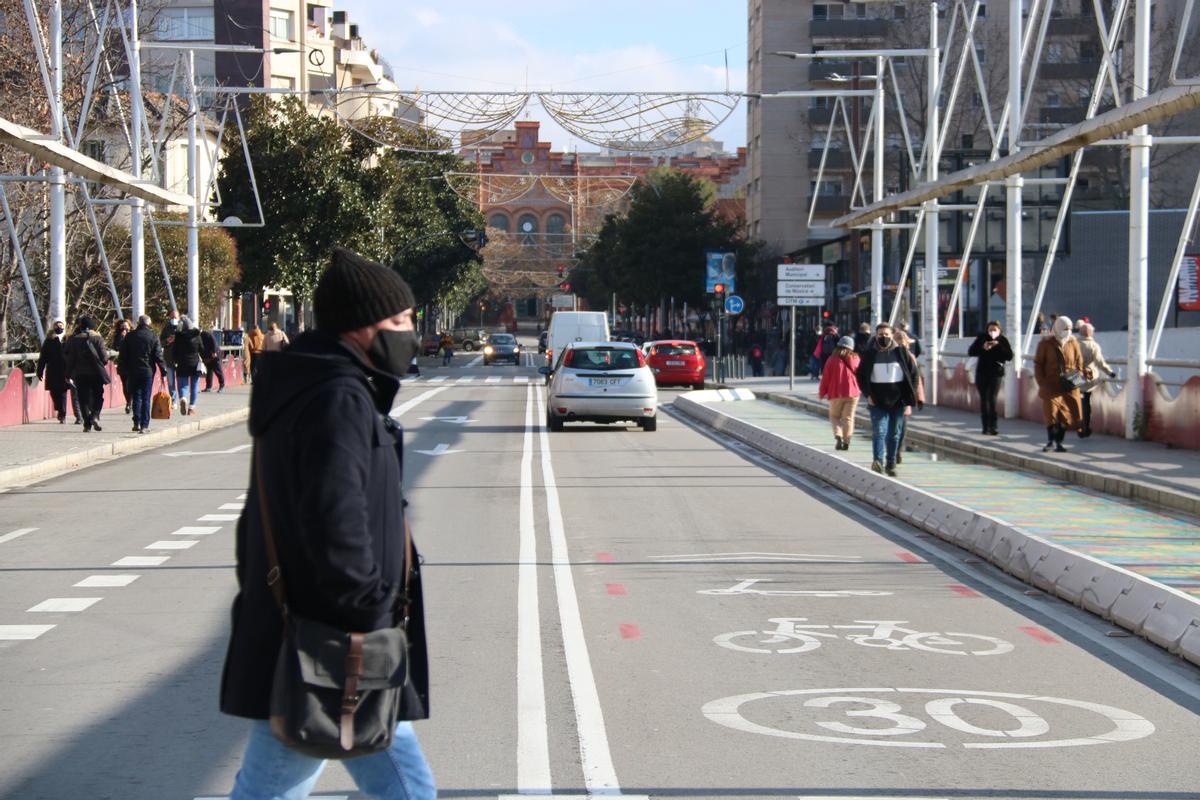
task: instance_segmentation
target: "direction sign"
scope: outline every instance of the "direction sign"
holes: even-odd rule
[[[794,280],[789,281],[779,280],[777,284],[777,295],[781,297],[789,296],[800,297],[816,297],[825,298],[825,285],[823,281],[816,281]]]
[[[741,314],[745,308],[745,304],[742,298],[737,295],[729,295],[725,301],[725,311],[729,314]]]
[[[802,280],[809,281],[825,281],[825,272],[826,268],[824,264],[778,264],[777,269],[777,280],[782,281]]]
[[[824,307],[824,297],[812,297],[778,296],[776,305],[782,306]]]

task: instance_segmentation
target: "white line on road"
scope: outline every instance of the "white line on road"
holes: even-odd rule
[[[244,509],[244,502],[236,502],[232,503],[228,503],[220,505],[218,510],[237,510],[239,511]]]
[[[169,560],[170,556],[128,556],[120,559],[112,564],[112,566],[125,567],[145,567],[158,566]]]
[[[445,443],[439,443],[431,450],[415,450],[415,452],[429,456],[434,457],[445,455],[461,453],[465,451],[459,450],[451,450],[449,444]]]
[[[475,378],[472,376],[460,377],[456,382],[458,384],[469,384],[474,382]]]
[[[38,530],[38,528],[21,528],[0,536],[0,544],[16,539],[20,537]]]
[[[92,575],[72,585],[76,588],[118,588],[125,587],[129,585],[140,577],[139,575]]]
[[[437,376],[429,379],[429,383],[438,383],[445,382],[448,376]]]
[[[395,419],[397,419],[422,402],[444,391],[448,388],[444,386],[428,390],[392,409],[389,416]]]
[[[28,609],[28,612],[37,613],[66,613],[83,611],[100,601],[101,597],[74,597],[72,598],[50,598]]]
[[[207,455],[224,455],[240,453],[251,448],[252,444],[243,444],[225,450],[211,451],[177,451],[160,454],[166,457],[173,457]]]
[[[532,467],[534,446],[534,395],[532,387],[527,387],[527,399],[520,479],[518,603],[517,698],[518,709],[517,752],[517,790],[523,794],[546,794],[552,790],[549,757],[548,730],[542,655],[538,586],[537,552],[534,512]]]
[[[602,709],[591,663],[572,574],[563,518],[551,458],[549,437],[546,427],[540,421],[538,425],[541,448],[541,463],[545,490],[553,569],[567,671],[574,706],[584,784],[588,794],[620,795],[620,789],[609,746]],[[543,388],[537,387],[538,408],[544,405]]]
[[[202,522],[229,522],[238,520],[241,514],[207,514],[198,518],[197,521]]]
[[[159,540],[148,545],[143,549],[154,550],[184,550],[189,549],[199,542],[196,540]]]
[[[482,363],[484,359],[484,355],[480,355],[476,357],[465,366],[469,367],[473,367],[478,366]]]
[[[502,379],[498,376],[492,376],[486,378],[484,382],[487,384],[499,384]]]
[[[27,641],[36,639],[56,626],[52,624],[48,625],[0,625],[0,640],[23,640]]]
[[[219,526],[186,526],[173,531],[171,535],[176,536],[202,536],[215,534],[223,529]]]
[[[240,494],[236,499],[241,501],[245,501],[247,498],[247,494]]]
[[[513,382],[519,384],[527,384],[530,380],[528,376],[513,376]]]

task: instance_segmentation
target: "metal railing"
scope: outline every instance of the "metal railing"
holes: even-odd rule
[[[1151,367],[1188,370],[1200,372],[1200,360],[1156,358],[1148,358],[1145,363]],[[944,350],[940,353],[944,366],[953,366],[944,362],[948,359],[956,359],[965,360],[970,357],[966,352],[950,351]],[[1124,357],[1115,357],[1106,359],[1110,365],[1123,366],[1128,366],[1128,359]],[[1168,381],[1160,378],[1162,385],[1178,388],[1184,386],[1186,382]],[[1025,362],[1033,362],[1036,356],[1030,354],[1023,354],[1021,359]],[[1114,383],[1123,384],[1127,379],[1119,374],[1117,378],[1108,379]]]
[[[726,355],[719,358],[713,358],[709,360],[711,376],[712,380],[717,383],[727,380],[739,380],[745,378],[750,371],[746,357],[738,355]]]

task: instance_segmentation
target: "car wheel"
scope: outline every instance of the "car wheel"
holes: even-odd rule
[[[704,388],[704,383],[699,383],[697,384],[693,384],[691,388],[694,390],[703,390]]]
[[[464,342],[462,346],[464,351],[469,352],[474,351],[474,344],[469,341]]]
[[[564,429],[564,424],[562,420],[558,418],[548,409],[546,413],[547,427],[551,432],[560,432]]]
[[[638,425],[642,428],[643,431],[651,432],[656,431],[657,425],[657,416],[646,418],[644,418],[638,421]]]

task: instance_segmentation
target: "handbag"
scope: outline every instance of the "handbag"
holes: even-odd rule
[[[1063,357],[1062,351],[1056,348],[1060,367],[1060,383],[1061,389],[1065,392],[1070,392],[1082,389],[1089,382],[1080,370],[1069,370],[1065,368],[1065,361]]]
[[[412,536],[406,518],[404,524],[404,582],[400,622],[393,627],[369,632],[349,632],[293,613],[288,607],[285,586],[265,498],[261,453],[256,448],[255,465],[259,504],[268,564],[267,581],[283,619],[284,636],[275,663],[270,702],[270,723],[273,736],[291,749],[317,759],[347,759],[385,750],[392,744],[410,668],[406,629],[409,613],[409,580],[412,569]]]

